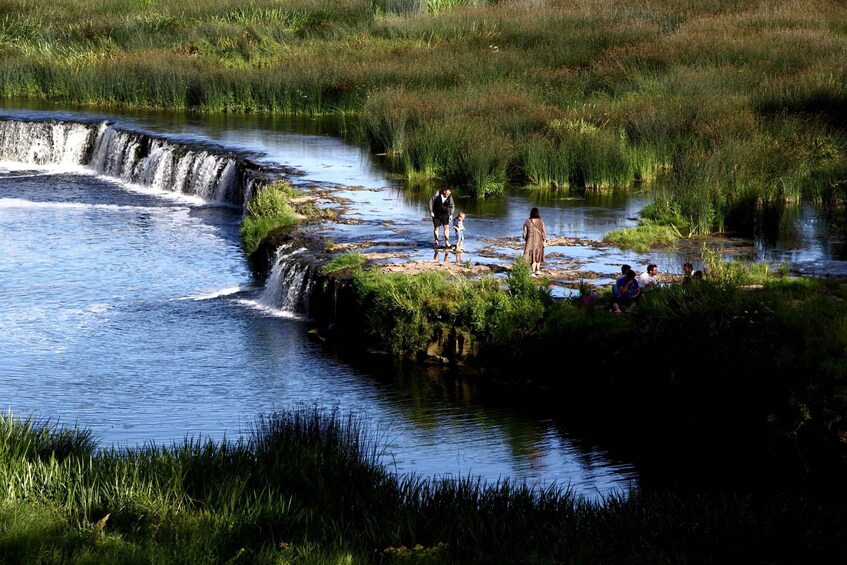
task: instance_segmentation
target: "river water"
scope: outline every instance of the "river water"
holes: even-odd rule
[[[282,409],[318,407],[356,414],[366,422],[369,435],[384,446],[383,462],[398,473],[438,478],[474,476],[490,482],[506,479],[542,486],[561,485],[592,498],[638,486],[637,468],[587,437],[570,431],[553,409],[498,396],[471,383],[428,370],[355,365],[339,359],[308,335],[308,321],[262,302],[263,288],[253,279],[239,245],[240,208],[141,184],[72,164],[35,165],[6,157],[0,165],[0,407],[20,416],[31,416],[92,429],[102,445],[168,444],[188,437],[220,440],[239,437],[262,416]],[[296,168],[295,185],[329,187],[350,202],[347,215],[357,221],[323,226],[324,234],[338,241],[418,242],[407,249],[409,259],[432,260],[431,227],[424,208],[429,194],[413,194],[388,176],[374,157],[344,140],[344,125],[316,121],[241,117],[194,118],[157,113],[114,115],[82,110],[10,108],[0,111],[0,117],[15,120],[103,120],[184,143],[203,143],[247,153],[261,166]],[[501,239],[517,236],[531,206],[540,206],[551,235],[597,240],[613,228],[634,226],[647,195],[592,196],[580,199],[519,193],[486,202],[459,198],[459,206],[468,210],[466,259],[480,263],[509,260],[519,254]],[[843,237],[812,210],[801,209],[789,237],[775,243],[736,242],[752,261],[790,262],[794,271],[806,274],[847,274]],[[687,252],[675,249],[639,254],[598,246],[550,248],[550,262],[589,273],[596,285],[610,283],[624,261],[637,267],[655,261],[663,272],[677,272]]]
[[[366,423],[368,435],[384,447],[383,461],[394,472],[436,478],[479,477],[488,482],[507,479],[541,486],[562,485],[593,498],[637,486],[637,469],[587,438],[570,433],[553,414],[517,403],[492,402],[472,384],[420,369],[362,367],[338,359],[308,335],[308,321],[261,303],[262,288],[253,279],[238,242],[241,209],[209,203],[199,198],[135,184],[74,165],[50,164],[42,166],[6,160],[0,164],[0,407],[19,417],[33,417],[92,429],[101,445],[136,446],[150,442],[165,445],[188,438],[233,439],[250,430],[259,416],[286,409],[315,407],[355,414]],[[304,174],[298,180],[372,187],[349,192],[374,202],[356,205],[364,216],[376,218],[387,206],[419,217],[416,203],[404,203],[397,189],[359,149],[321,132],[297,133],[286,127],[262,129],[255,125],[200,128],[198,124],[109,116],[113,119],[191,141],[208,141],[255,152],[259,162],[297,166]],[[6,117],[78,119],[92,117],[85,113],[8,110]]]

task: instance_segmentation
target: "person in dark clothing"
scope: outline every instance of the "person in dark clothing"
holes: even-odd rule
[[[444,240],[447,247],[450,247],[449,236],[450,224],[454,211],[454,202],[452,196],[452,190],[448,187],[444,187],[429,200],[429,210],[433,223],[433,230],[435,247],[439,247],[439,228],[443,229]]]
[[[693,264],[689,262],[685,262],[683,265],[683,282],[687,283],[691,281],[694,270],[693,268]]]
[[[634,270],[630,269],[622,276],[617,279],[613,289],[613,295],[611,303],[612,312],[619,314],[636,303],[642,297],[642,292],[640,287]]]

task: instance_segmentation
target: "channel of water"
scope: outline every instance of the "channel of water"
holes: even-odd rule
[[[470,383],[431,370],[356,365],[339,359],[308,335],[308,321],[262,301],[263,287],[252,279],[238,240],[241,209],[123,179],[68,162],[35,164],[45,152],[54,151],[25,132],[5,132],[0,170],[0,406],[15,415],[92,429],[102,446],[166,445],[189,437],[222,441],[248,433],[258,417],[278,410],[315,407],[355,414],[365,422],[370,437],[383,447],[382,461],[394,472],[436,478],[478,477],[487,482],[507,480],[542,486],[561,485],[592,498],[638,486],[636,468],[585,436],[571,433],[552,410],[514,403]],[[360,149],[324,134],[234,128],[231,134],[157,130],[177,143],[213,143],[238,150],[249,149],[264,165],[297,164],[304,173],[297,182],[349,183],[351,193],[373,199],[371,204],[356,204],[376,221],[387,200],[405,201]],[[16,110],[4,114],[13,120],[102,119],[97,115]],[[155,130],[145,121],[108,116],[120,127]],[[78,143],[78,133],[61,135],[63,156]]]
[[[103,445],[163,444],[189,437],[219,440],[241,436],[261,415],[284,409],[315,406],[360,415],[383,448],[384,463],[397,472],[440,478],[476,476],[490,482],[506,479],[544,486],[564,485],[593,498],[638,486],[636,466],[585,435],[573,432],[555,409],[556,402],[526,403],[427,368],[403,369],[356,365],[337,358],[307,335],[308,321],[262,300],[265,289],[251,277],[237,239],[241,209],[69,164],[38,165],[3,154],[0,174],[0,405],[13,413],[91,428]],[[177,144],[211,146],[247,154],[262,167],[297,169],[291,180],[303,187],[329,187],[350,202],[348,213],[357,222],[323,226],[324,234],[340,241],[418,242],[407,249],[409,260],[432,260],[431,229],[425,211],[427,194],[413,194],[384,171],[376,158],[345,140],[343,123],[233,116],[202,118],[159,113],[107,114],[74,109],[8,107],[0,115],[10,120],[104,120],[126,130],[149,132]],[[516,193],[497,200],[476,201],[459,196],[460,206],[468,210],[467,259],[482,263],[509,260],[519,254],[503,238],[517,238],[529,208],[539,205],[552,235],[598,241],[611,229],[634,225],[649,195],[590,196],[584,199]],[[795,272],[806,274],[847,274],[843,237],[811,209],[803,208],[788,238],[771,243],[735,241],[751,261],[790,262]],[[593,284],[610,283],[623,261],[637,267],[655,261],[663,272],[677,272],[688,251],[673,249],[640,254],[599,246],[550,248],[550,263],[591,273]]]

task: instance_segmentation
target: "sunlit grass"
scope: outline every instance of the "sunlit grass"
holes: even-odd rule
[[[289,182],[280,180],[262,188],[250,198],[240,229],[240,233],[244,250],[247,255],[252,254],[271,231],[282,228],[290,228],[299,224],[303,218],[295,210],[290,201],[293,196],[297,194]]]
[[[360,253],[347,253],[336,257],[321,267],[321,273],[325,275],[336,273],[340,271],[350,271],[360,267],[367,262],[367,257]]]
[[[662,224],[647,219],[640,221],[636,227],[612,230],[605,235],[603,241],[608,244],[624,249],[631,249],[638,252],[647,252],[650,248],[673,244],[681,235],[679,231],[674,225]]]
[[[843,176],[847,138],[844,129],[845,85],[841,57],[846,8],[836,3],[743,4],[732,0],[673,3],[598,0],[576,3],[535,3],[446,0],[433,1],[299,0],[281,3],[269,0],[190,2],[174,5],[151,1],[130,3],[84,0],[57,3],[37,0],[0,5],[0,92],[5,96],[116,107],[155,108],[211,113],[346,114],[359,116],[360,140],[410,183],[448,182],[472,197],[496,197],[509,187],[563,191],[652,189],[657,179],[670,178],[659,195],[662,205],[685,222],[688,233],[700,235],[726,231],[749,235],[781,224],[785,205],[807,200],[836,208],[847,199]]]

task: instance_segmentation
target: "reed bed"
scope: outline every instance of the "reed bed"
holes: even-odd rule
[[[747,4],[729,0],[691,3],[612,1],[527,3],[453,0],[232,1],[186,2],[177,6],[155,1],[132,3],[86,0],[6,2],[0,7],[0,90],[3,95],[105,106],[145,107],[204,112],[258,112],[292,114],[347,114],[361,117],[361,139],[413,183],[441,181],[476,197],[495,197],[508,187],[566,191],[645,189],[670,170],[684,182],[661,195],[691,234],[727,230],[749,231],[749,222],[782,221],[777,200],[793,206],[801,198],[839,207],[843,201],[845,79],[840,56],[847,13],[839,2],[784,1]],[[818,145],[809,148],[802,136],[790,134],[796,122],[814,127]],[[740,182],[735,167],[751,149],[756,156]],[[691,191],[712,195],[692,205]],[[703,159],[711,162],[706,172],[698,169]]]
[[[138,448],[80,449],[60,461],[46,447],[77,435],[75,443],[89,447],[89,432],[7,415],[2,419],[0,474],[8,486],[0,497],[0,557],[4,562],[75,563],[103,561],[127,563],[161,561],[185,563],[250,562],[458,563],[595,561],[618,562],[762,560],[793,562],[847,555],[842,533],[845,516],[843,507],[802,497],[781,496],[761,501],[743,497],[685,493],[621,493],[596,502],[575,496],[568,488],[553,486],[542,489],[503,480],[490,485],[472,477],[450,480],[391,475],[379,463],[381,446],[366,432],[366,419],[316,407],[302,407],[260,418],[245,440],[214,442],[190,438],[167,447],[150,444]],[[31,446],[40,444],[37,457],[26,456]]]

